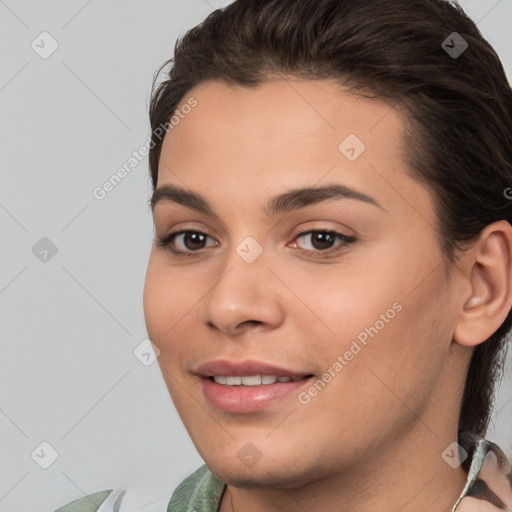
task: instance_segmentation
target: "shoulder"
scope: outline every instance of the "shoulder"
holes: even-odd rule
[[[168,510],[179,512],[183,512],[194,509],[200,512],[216,512],[221,501],[226,485],[215,477],[207,467],[208,466],[204,465],[197,470],[185,479],[176,489],[172,495]]]
[[[109,489],[84,496],[84,497],[77,499],[59,508],[54,512],[96,512],[102,504],[109,496],[113,491],[113,489]]]

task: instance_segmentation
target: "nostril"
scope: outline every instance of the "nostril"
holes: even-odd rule
[[[263,323],[264,322],[253,320],[248,320],[246,321],[245,321],[238,325],[241,325],[239,326],[248,325],[253,325],[257,326],[258,325],[262,325]]]

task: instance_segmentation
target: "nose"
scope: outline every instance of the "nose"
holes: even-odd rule
[[[283,323],[285,316],[283,299],[280,295],[283,291],[278,281],[265,264],[263,256],[251,263],[246,262],[235,252],[225,263],[221,276],[207,296],[204,314],[206,323],[211,329],[215,329],[231,337],[239,336],[245,332],[269,330],[278,327]]]

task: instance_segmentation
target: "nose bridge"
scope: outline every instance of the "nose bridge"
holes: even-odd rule
[[[217,281],[208,294],[205,308],[206,322],[226,332],[235,333],[243,322],[256,322],[260,324],[276,325],[282,321],[283,315],[281,303],[276,295],[278,291],[271,286],[271,275],[266,265],[266,259],[262,245],[252,237],[247,237],[231,250],[220,269]]]
[[[233,245],[225,257],[218,283],[214,287],[212,291],[227,288],[230,293],[237,294],[245,292],[247,287],[251,288],[254,294],[259,293],[259,285],[268,284],[268,270],[266,266],[267,260],[267,256],[261,243],[252,236],[246,236],[237,245]]]

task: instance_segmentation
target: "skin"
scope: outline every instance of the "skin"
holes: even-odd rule
[[[164,138],[157,188],[172,184],[202,195],[213,208],[213,217],[167,200],[154,205],[155,238],[188,228],[208,235],[206,244],[190,257],[175,255],[168,249],[153,245],[144,289],[144,307],[149,336],[161,351],[158,361],[174,404],[196,448],[214,474],[228,485],[219,511],[416,511],[449,511],[465,486],[466,475],[460,466],[454,470],[440,456],[457,437],[457,423],[465,377],[473,349],[497,329],[511,308],[511,226],[502,220],[489,226],[461,256],[457,268],[450,266],[441,253],[435,232],[436,216],[430,191],[408,174],[402,151],[403,116],[384,102],[353,96],[328,81],[309,81],[284,78],[249,89],[213,82],[196,87],[181,104],[193,96],[199,104]],[[255,414],[230,414],[217,410],[205,398],[195,369],[211,359],[256,359],[320,378],[350,347],[353,340],[397,303],[403,307],[307,405],[300,404],[295,393]],[[344,184],[372,197],[381,207],[354,199],[333,199],[269,217],[263,209],[271,197],[298,187]],[[350,245],[335,239],[332,253],[326,257],[311,235],[297,236],[312,230],[330,230],[356,238]],[[367,149],[352,163],[337,148],[348,134],[356,134]],[[257,240],[264,252],[252,263],[245,262],[235,250],[248,235]],[[261,454],[260,461],[248,468],[236,455],[246,443],[252,443]],[[191,253],[195,247],[177,238],[174,248]]]

